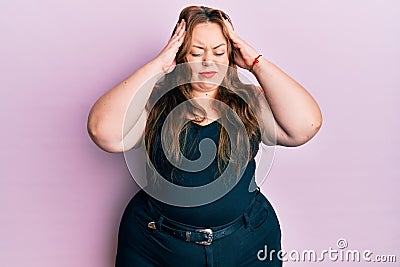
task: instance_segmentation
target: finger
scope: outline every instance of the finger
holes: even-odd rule
[[[177,22],[174,30],[174,32],[171,38],[177,35],[180,25],[179,21],[178,24]]]
[[[223,19],[224,22],[230,32],[234,32],[234,31],[233,27],[227,19]]]
[[[181,45],[183,43],[185,35],[186,35],[186,31],[185,30],[178,40],[179,45]]]
[[[179,32],[182,27],[183,22],[183,18],[181,21],[177,23],[175,28],[174,33],[171,38],[172,38],[178,35]]]
[[[184,19],[177,27],[174,34],[171,38],[172,39],[179,39],[182,35],[184,31],[185,33],[185,24]]]
[[[240,39],[236,33],[234,31],[233,27],[228,20],[224,19],[224,22],[228,29],[229,35],[230,35],[230,39],[231,39],[233,43],[240,43]]]
[[[184,32],[180,38],[177,38],[173,40],[172,39],[168,46],[176,52],[177,52],[179,48],[182,44],[183,43],[186,32]]]
[[[183,19],[180,25],[180,27],[178,33],[177,37],[178,35],[179,37],[182,36],[182,35],[185,31],[186,24],[184,20]]]
[[[241,42],[241,40],[234,32],[230,32],[229,35],[230,40],[235,44],[237,44]]]
[[[177,32],[178,32],[183,28],[185,24],[185,20],[183,19],[178,23]]]
[[[241,44],[237,42],[233,42],[233,46],[238,49],[242,48],[241,47]]]
[[[169,44],[172,46],[173,46],[177,45],[178,47],[183,43],[185,35],[186,35],[186,31],[183,32],[183,33],[176,37],[170,40]]]

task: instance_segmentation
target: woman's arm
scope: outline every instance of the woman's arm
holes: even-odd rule
[[[100,97],[93,106],[89,114],[88,121],[88,131],[93,141],[102,149],[109,152],[119,152],[124,151],[123,146],[124,138],[137,123],[143,121],[143,117],[146,116],[144,108],[154,86],[156,81],[155,75],[161,71],[161,68],[155,59],[140,68],[133,73],[126,79]],[[139,132],[142,127],[136,128],[137,135],[129,135],[132,146],[136,145],[140,138]],[[135,95],[135,103],[130,102]],[[132,108],[133,103],[136,108]],[[124,125],[124,123],[129,123],[129,125]],[[143,87],[144,83],[148,86]],[[140,94],[137,94],[140,88]]]
[[[276,123],[276,141],[278,145],[289,146],[298,146],[307,142],[317,133],[321,126],[322,122],[322,115],[318,105],[311,95],[302,86],[280,69],[272,63],[264,58],[261,58],[258,63],[254,65],[253,72],[264,91],[264,95],[273,113]]]
[[[263,142],[267,144],[276,144],[284,146],[298,146],[307,142],[317,133],[321,126],[322,122],[322,115],[318,105],[311,95],[301,85],[272,63],[261,56],[258,63],[253,66],[254,59],[259,55],[256,50],[235,34],[230,23],[225,21],[230,33],[231,39],[235,48],[235,62],[238,66],[252,71],[261,85],[264,96],[268,103],[262,104],[262,114]],[[274,121],[276,126],[276,130],[273,134],[271,127],[271,117]],[[271,111],[266,107],[268,105]],[[272,110],[273,116],[270,116]]]
[[[177,52],[183,41],[185,33],[185,21],[182,20],[178,25],[173,35],[166,46],[155,59],[146,64],[134,72],[126,79],[107,92],[96,101],[89,114],[87,127],[90,135],[94,142],[102,149],[109,152],[120,152],[128,150],[141,144],[140,140],[143,135],[147,117],[145,107],[154,86],[158,79],[165,73],[172,71],[175,65],[175,57]],[[135,96],[135,103],[130,102]]]

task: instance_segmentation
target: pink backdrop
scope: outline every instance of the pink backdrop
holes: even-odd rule
[[[137,5],[132,1],[17,1],[0,2],[0,37],[1,127],[0,209],[0,266],[58,267],[85,266],[107,267],[113,265],[119,221],[125,206],[138,189],[127,171],[122,155],[103,152],[92,143],[86,131],[87,115],[94,101],[103,93],[157,54],[167,41],[184,1],[144,1]],[[324,117],[323,127],[312,141],[298,148],[278,148],[272,170],[262,188],[273,204],[280,218],[283,234],[283,248],[287,250],[313,249],[318,251],[334,247],[338,238],[346,238],[350,249],[370,249],[376,254],[397,255],[397,263],[375,264],[373,266],[399,266],[400,258],[399,203],[400,174],[399,159],[399,109],[400,29],[400,3],[396,1],[342,1],[267,1],[251,2],[213,1],[207,5],[225,10],[232,18],[237,31],[241,36],[309,90],[319,103]],[[317,265],[360,266],[365,264],[327,262]],[[286,266],[312,266],[317,263],[288,262]]]

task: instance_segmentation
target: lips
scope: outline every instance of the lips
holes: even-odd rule
[[[201,72],[198,74],[202,77],[207,78],[211,78],[217,74],[217,72],[213,71],[208,71],[206,72]]]

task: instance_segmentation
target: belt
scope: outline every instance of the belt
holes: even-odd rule
[[[221,229],[215,230],[208,228],[200,229],[202,228],[195,228],[183,227],[178,225],[171,220],[162,215],[160,217],[158,221],[152,221],[148,222],[147,227],[154,230],[158,229],[166,232],[182,240],[189,242],[194,242],[202,245],[209,246],[215,240],[222,238],[231,234],[237,230],[243,225],[248,222],[248,216],[247,214],[250,209],[256,198],[255,196],[251,202],[251,203],[246,211],[242,215],[237,218],[231,223]],[[258,187],[258,191],[256,195],[261,192]]]
[[[166,225],[161,219],[161,222],[156,222],[152,221],[148,223],[147,227],[154,230],[158,227],[159,229],[168,233],[178,238],[188,242],[194,242],[198,244],[209,246],[213,241],[229,235],[236,231],[244,224],[243,217],[241,216],[236,219],[233,223],[226,227],[216,231],[214,231],[210,228],[200,229],[192,228],[182,229],[184,228],[178,229],[177,227],[173,227]]]

